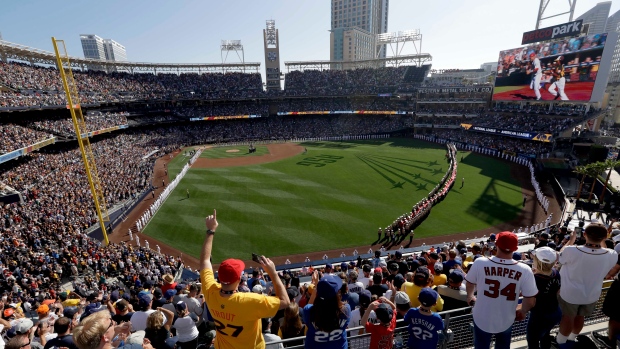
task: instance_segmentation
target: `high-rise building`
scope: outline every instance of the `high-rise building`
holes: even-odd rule
[[[346,61],[367,59],[371,59],[375,58],[375,41],[378,34],[387,32],[388,26],[388,22],[389,0],[331,0],[331,7],[330,59],[334,61]],[[382,47],[378,57],[386,57],[385,47]]]
[[[106,60],[104,45],[104,40],[100,37],[96,35],[92,34],[81,34],[80,37],[84,55],[85,58],[89,59],[102,60]]]
[[[610,11],[611,7],[611,1],[607,1],[599,3],[586,12],[580,16],[575,19],[578,20],[583,20],[583,26],[589,26],[588,33],[586,34],[596,34],[605,32],[606,26]]]
[[[604,32],[607,33],[612,32],[617,30],[618,24],[620,24],[620,10],[610,16],[607,20],[606,25]]]
[[[98,60],[117,61],[126,61],[127,59],[125,47],[112,39],[105,39],[93,34],[81,34],[80,37],[85,58]]]
[[[115,41],[111,39],[104,39],[104,48],[106,60],[111,61],[127,61],[126,51],[124,46]]]

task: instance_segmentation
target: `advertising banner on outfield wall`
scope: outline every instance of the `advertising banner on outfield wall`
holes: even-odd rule
[[[600,80],[605,86],[615,40],[606,48],[609,34],[603,33],[578,37],[560,39],[540,44],[532,44],[527,46],[501,51],[499,55],[497,72],[493,94],[493,101],[519,101],[528,100],[597,102],[603,97],[601,92],[592,93],[599,84],[597,78],[601,76]],[[614,40],[610,35],[609,40]]]
[[[278,112],[277,115],[283,115],[281,116],[290,115],[317,115],[338,114],[360,114],[383,115],[405,115],[408,113],[404,111],[372,111],[362,110],[348,111],[342,110],[344,111],[320,111],[286,112]]]
[[[204,117],[190,118],[190,121],[207,121],[222,120],[243,119],[255,118],[262,117],[259,115],[255,115],[252,114],[248,115],[243,115],[223,116],[210,116]]]
[[[486,87],[465,86],[461,87],[450,87],[422,88],[418,88],[417,90],[419,94],[425,94],[430,93],[435,94],[458,93],[473,93],[471,92],[480,93],[489,93],[492,91],[492,87],[488,86]]]
[[[457,129],[461,128],[461,125],[445,125],[431,124],[417,123],[413,125],[413,126],[417,128],[427,128],[446,129]]]
[[[510,130],[479,126],[468,124],[461,124],[461,127],[466,130],[498,135],[506,136],[543,142],[551,142],[552,134],[544,133],[530,132]]]

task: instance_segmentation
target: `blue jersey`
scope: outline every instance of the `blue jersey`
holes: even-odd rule
[[[439,341],[439,331],[443,331],[444,325],[442,318],[438,314],[426,315],[420,313],[418,308],[412,308],[404,315],[404,323],[408,325],[409,334],[408,345],[409,348],[424,349],[436,349]]]
[[[347,335],[346,330],[349,324],[351,316],[351,309],[348,304],[345,304],[344,312],[341,316],[339,325],[341,327],[330,332],[319,331],[314,325],[310,310],[313,306],[313,304],[308,304],[303,309],[304,321],[307,327],[305,346],[306,349],[348,349]]]

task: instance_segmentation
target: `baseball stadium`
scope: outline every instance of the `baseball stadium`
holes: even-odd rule
[[[407,348],[512,348],[614,347],[620,335],[617,274],[620,269],[620,180],[616,128],[608,85],[618,34],[582,31],[543,38],[560,30],[536,27],[537,34],[525,33],[521,47],[500,52],[497,61],[478,69],[434,69],[432,54],[421,51],[422,35],[419,30],[374,33],[360,29],[332,30],[331,39],[360,34],[372,42],[370,56],[322,61],[281,61],[279,31],[274,20],[267,20],[263,32],[265,62],[245,62],[239,40],[222,40],[221,55],[237,54],[240,62],[204,63],[144,63],[108,58],[125,52],[118,43],[92,35],[80,35],[85,58],[69,55],[63,38],[52,38],[50,51],[0,39],[0,239],[1,343],[8,348],[112,349],[128,346],[152,349],[241,348],[256,341],[255,348]],[[88,57],[101,38],[108,60]],[[571,15],[571,28],[580,28],[584,21]],[[91,326],[102,331],[91,339],[86,329]],[[545,19],[542,0],[537,24]],[[413,52],[403,54],[399,47],[414,47]],[[386,0],[368,2],[379,8]]]

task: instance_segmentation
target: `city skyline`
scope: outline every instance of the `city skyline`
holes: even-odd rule
[[[1,30],[4,40],[52,52],[50,36],[66,40],[69,54],[76,57],[83,57],[79,34],[94,33],[105,38],[113,38],[131,50],[131,61],[162,63],[220,63],[220,40],[241,40],[244,47],[246,62],[260,62],[264,67],[264,57],[262,31],[267,19],[277,20],[280,36],[280,54],[283,61],[328,60],[330,55],[331,1],[305,2],[291,2],[276,0],[268,2],[239,1],[234,5],[227,3],[209,4],[198,1],[182,1],[171,3],[162,0],[127,2],[112,0],[104,3],[88,1],[78,8],[60,8],[54,4],[39,0],[27,2],[8,2],[0,15]],[[433,55],[433,69],[478,68],[482,63],[496,61],[500,50],[519,46],[522,33],[534,29],[538,10],[538,0],[529,1],[529,6],[514,7],[507,13],[488,0],[477,0],[464,3],[428,2],[390,0],[388,32],[417,29],[423,34],[422,52]],[[575,19],[600,1],[580,0],[576,4]],[[567,15],[543,22],[542,27],[568,21]],[[620,2],[611,5],[611,15],[620,9]],[[411,46],[401,53],[410,55],[414,51]],[[62,14],[67,14],[71,21],[62,20]],[[85,9],[96,16],[84,15]],[[551,2],[550,9],[560,2]]]

